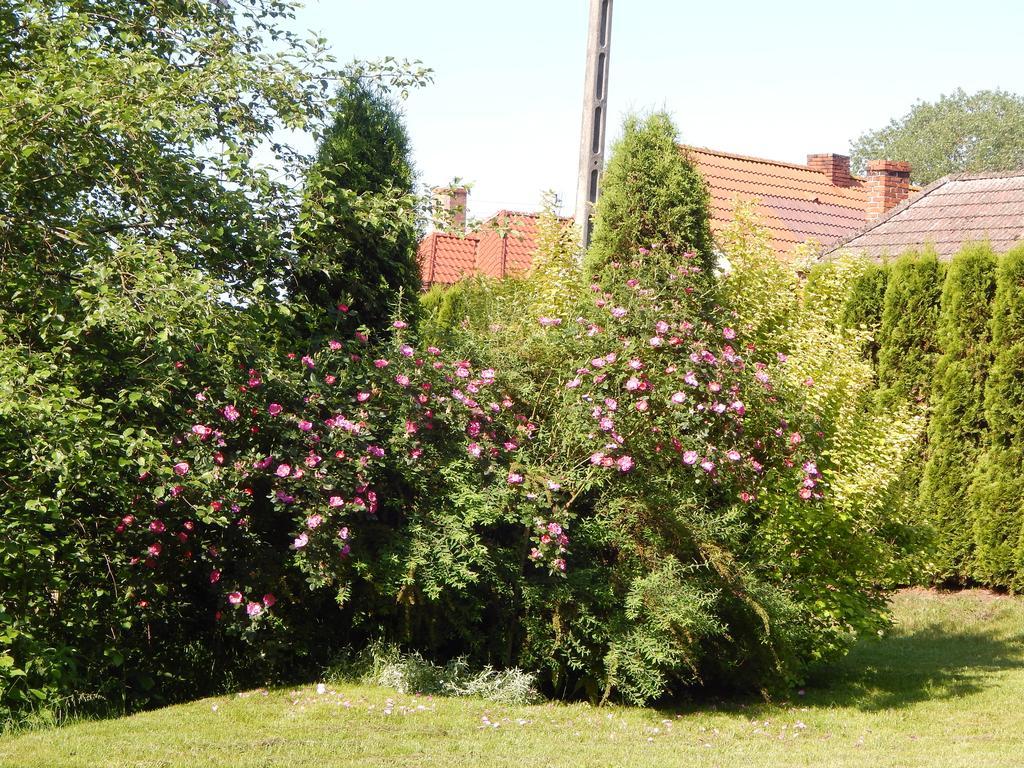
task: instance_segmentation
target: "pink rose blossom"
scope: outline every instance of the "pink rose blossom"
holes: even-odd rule
[[[315,367],[315,363],[312,357],[306,355],[301,358],[301,362],[309,369],[313,369]]]
[[[183,476],[187,474],[190,469],[190,465],[186,462],[179,462],[174,465],[173,468],[174,473],[179,476]]]
[[[222,409],[222,414],[225,419],[230,422],[234,422],[239,418],[240,414],[236,407],[230,403]]]
[[[692,450],[686,450],[682,456],[682,460],[685,465],[692,466],[698,462],[699,456],[697,452]]]
[[[233,605],[239,605],[243,600],[243,596],[239,591],[235,591],[228,594],[227,597],[228,602]]]
[[[258,603],[254,602],[249,602],[246,607],[246,611],[247,615],[251,618],[255,618],[259,616],[263,611],[263,606]]]
[[[304,547],[308,544],[308,535],[305,533],[301,533],[298,537],[294,539],[293,544],[293,549],[300,549]]]
[[[166,527],[163,521],[158,519],[154,519],[149,525],[149,531],[156,533],[162,533],[166,531]]]
[[[314,530],[321,525],[324,519],[321,515],[317,514],[313,514],[306,519],[306,524],[309,529]]]
[[[266,593],[263,597],[262,601],[264,606],[268,609],[275,605],[277,601],[275,596],[271,593]]]
[[[287,464],[283,463],[276,468],[275,473],[278,477],[283,478],[288,477],[291,473],[291,466]]]
[[[271,416],[275,416],[280,415],[283,411],[283,406],[277,403],[270,403],[268,406],[268,412]]]
[[[209,577],[209,581],[212,585],[220,581],[221,575],[221,571],[215,569],[211,571]]]
[[[311,422],[307,420],[300,420],[297,425],[299,430],[305,432],[309,432],[313,426]]]
[[[632,470],[635,465],[634,460],[629,456],[620,456],[616,462],[620,472],[626,473]]]

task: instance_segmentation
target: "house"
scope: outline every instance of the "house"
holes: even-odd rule
[[[894,208],[868,226],[845,238],[826,252],[826,257],[841,250],[855,252],[876,259],[914,249],[933,248],[940,258],[949,258],[969,242],[988,242],[997,253],[1002,253],[1024,240],[1024,169],[1013,172],[962,174],[944,177],[925,188],[920,194]]]
[[[479,274],[500,278],[524,273],[529,267],[536,248],[539,214],[501,210],[470,232],[465,232],[466,222],[465,214],[468,191],[464,188],[438,188],[433,191],[442,211],[446,211],[450,220],[449,231],[432,231],[419,244],[417,256],[424,288],[434,285],[450,285],[467,276]]]
[[[710,194],[710,223],[713,236],[730,224],[737,199],[751,200],[761,222],[770,231],[772,248],[780,258],[787,258],[796,246],[811,240],[825,247],[847,238],[885,215],[918,189],[910,185],[910,165],[902,162],[872,161],[864,178],[851,175],[849,157],[835,154],[810,154],[805,165],[756,158],[699,147],[683,146],[683,150],[706,180]],[[440,207],[450,213],[451,231],[435,231],[420,242],[418,257],[424,286],[451,284],[470,274],[484,274],[499,278],[526,271],[536,248],[537,214],[502,210],[473,231],[465,234],[466,189],[462,188],[440,188],[433,190]]]
[[[698,147],[684,146],[683,150],[705,178],[710,192],[710,222],[713,235],[731,224],[736,199],[752,200],[761,224],[770,231],[773,250],[782,258],[786,258],[796,246],[811,240],[822,246],[828,246],[862,229],[907,198],[916,188],[910,186],[910,164],[888,161],[871,161],[865,178],[851,175],[849,156],[834,154],[813,154],[807,156],[807,164],[803,165],[746,156]]]

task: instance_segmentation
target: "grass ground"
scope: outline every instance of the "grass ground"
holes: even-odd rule
[[[1024,697],[1024,599],[1001,597],[978,591],[952,594],[908,590],[894,596],[895,630],[882,640],[865,640],[820,683],[787,702],[707,705],[690,709],[657,710],[553,704],[509,708],[482,701],[403,696],[386,689],[338,685],[319,695],[314,687],[252,692],[199,701],[120,719],[82,723],[20,735],[0,743],[0,766],[136,766],[143,767],[309,766],[489,768],[499,766],[715,766],[719,768],[775,766],[908,766],[985,768],[1024,765],[1024,730],[1020,712]]]

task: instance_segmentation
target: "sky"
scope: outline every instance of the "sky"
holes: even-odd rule
[[[757,2],[753,0],[619,0],[614,7],[610,61],[608,135],[613,143],[626,114],[664,108],[674,117],[683,143],[801,164],[809,153],[847,153],[852,139],[906,113],[916,101],[935,99],[960,87],[967,91],[998,88],[1024,94],[1023,3],[1018,0],[890,0]],[[589,0],[306,0],[295,26],[323,34],[340,61],[390,57],[418,59],[434,70],[434,82],[402,101],[420,183],[445,186],[456,176],[470,183],[469,216],[483,219],[499,209],[538,210],[543,190],[555,190],[569,215],[574,209]]]

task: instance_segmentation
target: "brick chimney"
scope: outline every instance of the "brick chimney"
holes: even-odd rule
[[[873,160],[868,163],[864,188],[867,194],[867,224],[874,223],[894,207],[909,197],[911,166],[909,162],[885,160]]]
[[[466,229],[467,215],[468,188],[463,186],[448,186],[432,188],[432,193],[439,218],[443,221],[442,229],[459,233],[465,233]]]
[[[812,154],[807,156],[807,165],[810,169],[824,173],[830,180],[833,185],[844,187],[850,187],[853,183],[850,171],[850,157],[836,154]]]

